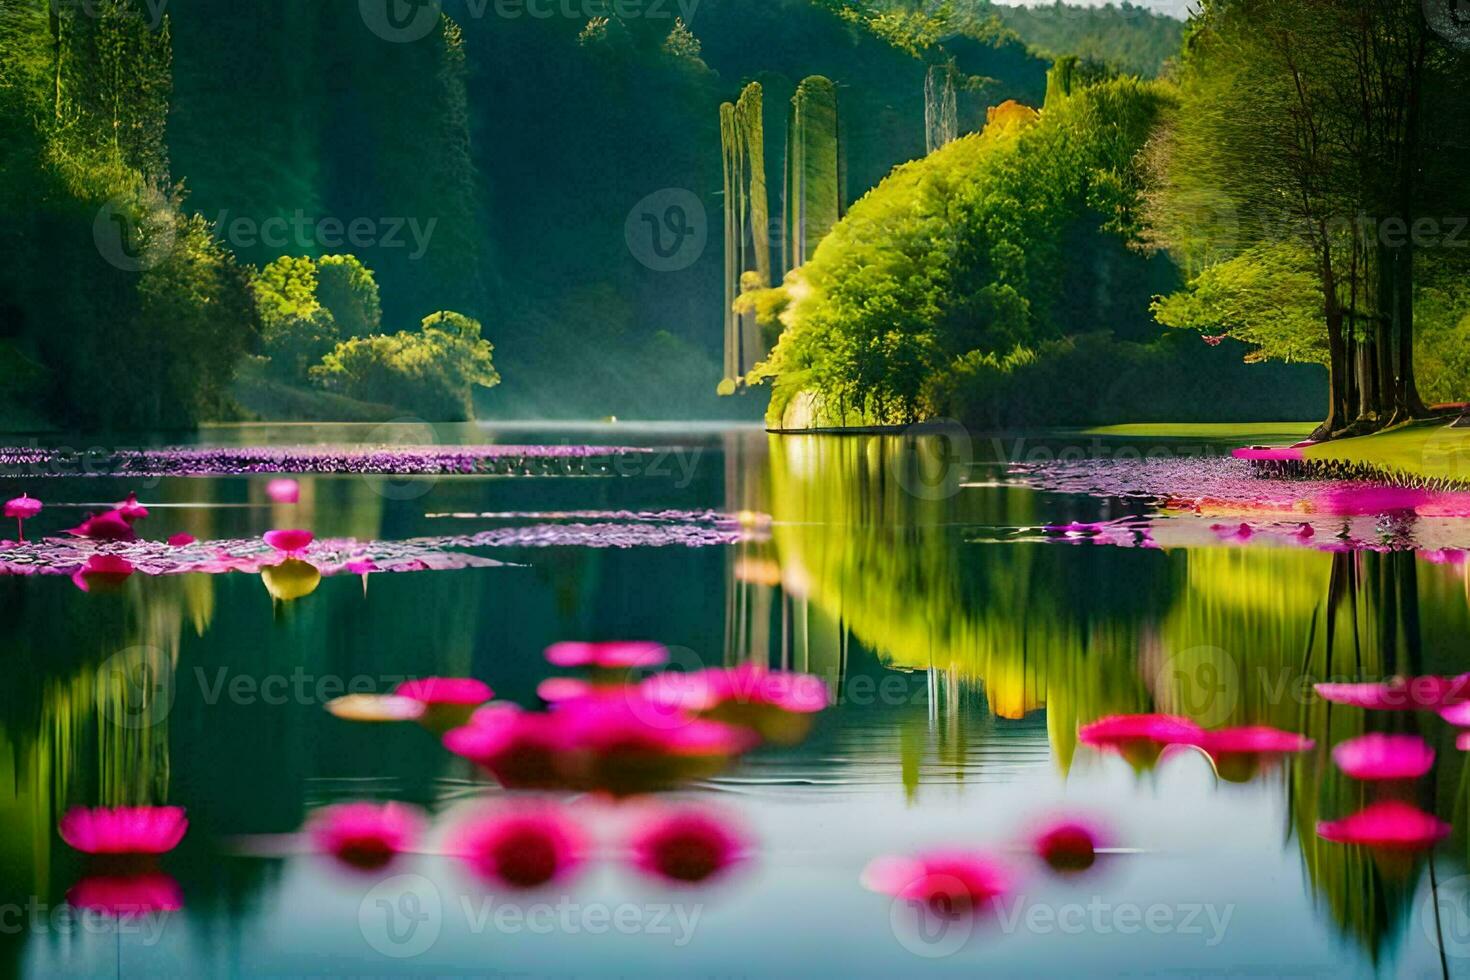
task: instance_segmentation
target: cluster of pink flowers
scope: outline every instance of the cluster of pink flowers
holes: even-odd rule
[[[1265,726],[1247,726],[1208,731],[1186,718],[1162,714],[1112,715],[1081,727],[1077,736],[1083,744],[1119,754],[1137,768],[1152,766],[1170,746],[1185,746],[1200,750],[1209,756],[1221,778],[1236,781],[1248,780],[1273,761],[1285,755],[1308,751],[1314,747],[1313,741],[1297,734]]]

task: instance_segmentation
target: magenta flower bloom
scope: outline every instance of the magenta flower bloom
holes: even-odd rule
[[[1408,678],[1396,677],[1380,682],[1347,684],[1339,683],[1321,683],[1314,685],[1316,691],[1324,700],[1376,710],[1437,710],[1450,705],[1470,700],[1470,673],[1452,677],[1426,676]]]
[[[553,665],[561,667],[588,667],[606,670],[620,670],[657,666],[667,662],[668,652],[663,645],[651,642],[618,641],[614,642],[560,642],[548,647],[545,652],[546,659]]]
[[[173,547],[183,547],[195,543],[197,539],[192,535],[186,532],[180,532],[170,536],[167,540],[167,544]]]
[[[1461,727],[1470,727],[1470,701],[1462,701],[1440,708],[1439,713],[1443,719],[1451,724]]]
[[[1036,853],[1054,870],[1061,872],[1075,872],[1085,870],[1093,866],[1103,836],[1095,826],[1079,820],[1068,819],[1052,823],[1046,826],[1034,837],[1033,846]]]
[[[132,541],[136,539],[136,533],[129,522],[115,509],[90,516],[80,525],[65,532],[76,536],[96,540],[121,541]]]
[[[693,779],[710,778],[728,765],[733,758],[757,745],[758,737],[746,728],[669,713],[666,707],[632,697],[620,700],[574,701],[558,708],[552,716],[563,720],[568,746],[562,758],[565,772],[574,785],[622,796],[670,788]]]
[[[1382,780],[1415,779],[1427,773],[1433,766],[1436,752],[1418,736],[1409,734],[1391,735],[1374,733],[1347,740],[1334,747],[1332,756],[1339,769],[1352,778],[1362,780]]]
[[[1460,751],[1470,751],[1470,732],[1462,732],[1456,736],[1456,748]]]
[[[1079,728],[1078,737],[1081,743],[1103,750],[1118,753],[1136,768],[1151,766],[1156,762],[1164,747],[1173,744],[1198,745],[1204,738],[1204,731],[1188,719],[1176,716],[1158,714],[1111,715]]]
[[[1318,836],[1330,841],[1393,850],[1422,850],[1430,847],[1450,833],[1450,825],[1408,803],[1394,799],[1373,804],[1355,814],[1337,821],[1319,822],[1317,829]]]
[[[30,498],[26,493],[20,497],[11,499],[4,504],[4,516],[16,520],[18,528],[18,540],[24,541],[23,532],[24,521],[32,518],[39,514],[43,507],[42,502],[34,498]]]
[[[119,587],[135,570],[133,565],[123,557],[107,554],[95,554],[90,556],[84,566],[72,575],[72,582],[84,592],[105,591]]]
[[[862,876],[862,884],[871,890],[908,901],[919,902],[938,915],[981,912],[1010,888],[1010,876],[1002,866],[987,855],[966,851],[934,851],[914,857],[880,857],[869,863]]]
[[[703,882],[726,872],[748,854],[748,846],[743,835],[731,822],[703,809],[681,808],[653,816],[632,836],[631,847],[634,864],[648,875],[676,883],[691,884]]]
[[[393,802],[380,805],[369,802],[356,802],[328,806],[313,814],[308,824],[310,835],[316,847],[345,863],[360,868],[376,868],[385,865],[397,854],[411,849],[422,833],[424,822],[422,815],[415,808]]]
[[[512,704],[494,704],[480,709],[473,714],[465,726],[450,730],[443,737],[444,746],[455,754],[471,760],[488,771],[507,789],[556,788],[561,785],[562,755],[568,744],[560,716],[527,712]]]
[[[549,803],[518,804],[488,813],[459,828],[449,847],[478,877],[517,888],[534,888],[568,876],[581,865],[587,849],[582,831],[562,809]]]
[[[621,684],[596,684],[579,678],[561,677],[551,677],[537,684],[537,695],[550,706],[562,705],[573,701],[593,699],[610,700],[636,696],[640,696],[637,688]]]
[[[810,730],[812,716],[827,707],[829,695],[825,683],[816,676],[784,671],[772,671],[749,664],[733,668],[718,668],[686,673],[663,673],[645,680],[638,690],[647,700],[709,719],[750,728],[767,741],[787,745],[801,741]]]
[[[288,478],[271,479],[267,484],[266,489],[267,497],[273,502],[283,504],[293,504],[298,502],[300,491],[298,481]]]
[[[491,700],[493,692],[489,686],[475,678],[455,678],[429,677],[409,680],[400,683],[394,691],[394,695],[419,701],[429,706],[444,705],[477,707]]]
[[[312,543],[314,536],[311,531],[296,529],[279,529],[266,532],[263,536],[266,543],[277,550],[289,555],[301,552]]]
[[[149,515],[147,508],[137,501],[136,493],[130,492],[126,500],[116,505],[116,512],[126,521],[131,524],[139,520],[146,519]]]
[[[130,875],[102,875],[85,877],[77,882],[66,894],[67,903],[73,907],[87,909],[122,919],[154,913],[178,911],[183,908],[182,892],[176,880],[165,873],[152,871]]]
[[[1267,762],[1282,755],[1310,751],[1315,745],[1314,741],[1298,734],[1264,726],[1247,726],[1206,732],[1198,745],[1212,758],[1219,777],[1234,782],[1244,782],[1255,776]]]
[[[109,807],[90,808],[78,807],[68,810],[59,821],[59,833],[63,840],[76,850],[90,854],[164,854],[176,847],[186,832],[188,824],[183,808],[171,806]]]

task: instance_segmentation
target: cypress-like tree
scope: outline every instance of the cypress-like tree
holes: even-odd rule
[[[724,189],[725,299],[724,316],[724,382],[720,389],[729,394],[747,371],[766,354],[753,313],[736,311],[738,297],[745,290],[768,287],[771,283],[771,257],[769,237],[769,209],[764,156],[763,93],[759,83],[753,82],[746,86],[736,103],[724,103],[720,110]]]
[[[840,218],[843,210],[839,112],[836,85],[824,76],[810,76],[799,84],[793,98],[787,138],[785,207],[784,263],[787,272],[804,263],[830,229]]]

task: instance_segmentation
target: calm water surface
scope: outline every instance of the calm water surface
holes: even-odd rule
[[[1464,565],[1403,552],[1331,551],[1241,541],[1146,549],[1047,539],[1040,526],[1148,513],[1149,502],[1037,491],[1018,484],[996,452],[1098,452],[1092,440],[975,441],[966,448],[896,437],[770,437],[761,431],[614,426],[589,431],[438,428],[438,442],[609,443],[659,449],[613,471],[387,480],[357,476],[303,476],[299,505],[270,504],[262,477],[4,479],[5,497],[27,490],[48,503],[26,536],[52,535],[133,488],[152,509],[144,533],[238,540],[284,525],[366,542],[440,541],[497,528],[544,529],[517,546],[457,549],[504,565],[327,578],[301,598],[277,602],[258,574],[133,575],[117,590],[80,591],[67,576],[4,576],[0,591],[7,683],[0,687],[0,861],[5,889],[0,948],[7,973],[29,975],[447,974],[737,976],[832,974],[1470,976],[1465,778],[1451,729],[1433,715],[1376,716],[1316,701],[1310,681],[1466,670],[1467,588]],[[721,803],[749,825],[760,846],[752,863],[716,886],[678,889],[651,884],[612,859],[548,893],[496,893],[441,857],[409,856],[376,873],[348,873],[290,843],[313,808],[351,798],[412,800],[444,822],[498,790],[418,726],[356,726],[328,715],[322,704],[349,684],[386,692],[403,676],[474,675],[525,706],[551,671],[540,652],[557,639],[661,639],[682,666],[762,662],[821,674],[837,698],[802,746],[760,749],[723,775],[676,796]],[[182,804],[192,823],[183,845],[160,863],[183,892],[183,910],[155,920],[103,928],[67,927],[64,896],[90,870],[56,835],[58,816],[73,805]],[[1316,821],[1348,815],[1373,797],[1330,767],[1329,746],[1368,729],[1418,731],[1440,752],[1435,769],[1408,793],[1455,828],[1432,856],[1392,860],[1317,839]],[[1076,727],[1105,714],[1151,710],[1188,714],[1206,727],[1266,723],[1314,737],[1319,749],[1235,782],[1219,778],[1206,758],[1186,750],[1145,773],[1076,743]],[[1013,862],[1018,884],[995,918],[938,930],[858,882],[872,857],[938,846],[987,848]],[[613,512],[753,512],[738,544],[596,547]],[[1120,849],[1082,877],[1059,879],[1035,869],[1017,843],[1054,813],[1090,814],[1109,825]],[[204,443],[290,445],[384,439],[382,427],[249,427],[204,432]],[[1182,440],[1150,443],[1169,454],[1221,447]],[[594,528],[567,544],[568,524]]]

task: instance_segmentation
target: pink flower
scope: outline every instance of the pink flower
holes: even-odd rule
[[[534,888],[568,876],[579,867],[586,852],[585,840],[580,829],[560,808],[549,803],[518,804],[488,813],[460,827],[451,840],[450,848],[477,876],[517,888]]]
[[[196,538],[192,535],[186,532],[181,532],[170,536],[167,540],[167,544],[173,547],[182,547],[187,546],[196,542]]]
[[[20,497],[11,499],[5,503],[3,516],[17,520],[18,540],[24,541],[23,530],[24,521],[34,517],[42,510],[42,502],[25,494]]]
[[[633,668],[657,666],[666,662],[668,655],[667,649],[661,644],[650,642],[563,642],[554,644],[546,649],[545,656],[551,664],[561,667],[589,667],[607,670],[621,670]]]
[[[1317,834],[1324,839],[1338,843],[1362,845],[1393,850],[1421,850],[1429,847],[1450,834],[1450,825],[1408,803],[1395,800],[1374,803],[1357,813],[1338,821],[1320,822],[1317,827]]]
[[[686,673],[663,673],[645,680],[638,690],[650,702],[675,708],[713,720],[750,728],[766,740],[780,744],[794,744],[806,736],[810,728],[811,716],[827,707],[829,697],[826,685],[817,676],[781,671],[772,671],[749,664],[730,669],[718,668]]]
[[[85,593],[97,589],[104,591],[120,586],[136,570],[130,562],[119,556],[107,554],[95,554],[90,556],[84,566],[72,575],[72,582]]]
[[[307,530],[291,529],[279,529],[266,532],[263,536],[266,543],[272,547],[287,554],[295,554],[300,552],[310,545],[314,538],[313,532]]]
[[[86,877],[78,881],[66,894],[67,903],[73,907],[87,909],[123,919],[152,913],[179,911],[183,906],[182,892],[176,880],[165,873],[152,871],[130,875],[103,875]]]
[[[139,520],[145,519],[149,516],[149,512],[145,506],[138,502],[136,494],[130,492],[126,500],[116,505],[116,512],[130,524]]]
[[[1470,751],[1470,732],[1462,732],[1456,736],[1456,748],[1460,751]]]
[[[1037,854],[1056,871],[1067,872],[1081,871],[1091,867],[1096,859],[1096,850],[1103,836],[1093,825],[1077,820],[1062,820],[1046,826],[1035,836],[1033,844]]]
[[[1264,763],[1280,755],[1310,751],[1316,743],[1300,735],[1266,726],[1247,726],[1206,732],[1198,744],[1214,761],[1217,773],[1221,778],[1235,782],[1245,782],[1257,774]]]
[[[631,848],[635,865],[649,875],[673,882],[690,884],[702,882],[719,875],[744,858],[749,850],[743,836],[729,821],[701,809],[682,808],[653,816],[632,838]]]
[[[411,849],[422,832],[424,820],[415,808],[392,802],[381,805],[368,802],[356,802],[329,806],[314,814],[309,823],[311,837],[318,848],[353,866],[364,868],[380,867],[389,862],[394,855]]]
[[[282,504],[293,504],[298,502],[300,491],[298,482],[293,479],[285,478],[271,479],[266,485],[266,494],[271,501]]]
[[[129,522],[115,509],[100,514],[89,516],[81,525],[66,532],[75,536],[98,540],[123,541],[132,541],[136,539],[136,533]]]
[[[454,678],[428,677],[401,682],[394,691],[394,695],[418,701],[430,706],[443,705],[478,707],[491,699],[494,693],[489,686],[479,680],[471,678]]]
[[[552,716],[562,719],[567,740],[563,770],[576,786],[604,791],[620,796],[666,789],[691,780],[711,777],[727,766],[733,758],[755,746],[759,739],[749,730],[723,723],[671,714],[667,708],[634,697],[615,701],[596,700],[571,702],[557,709]]]
[[[467,725],[449,731],[442,737],[445,747],[456,754],[469,759],[489,771],[506,788],[551,788],[561,785],[560,767],[561,755],[567,744],[561,719],[556,716],[527,712],[514,705],[496,705],[483,707],[472,715]]]
[[[1376,710],[1435,710],[1470,699],[1470,673],[1452,677],[1426,676],[1408,678],[1396,677],[1380,682],[1348,684],[1338,683],[1321,683],[1314,685],[1316,691],[1324,700]]]
[[[1470,701],[1463,701],[1440,708],[1439,713],[1443,719],[1451,724],[1462,727],[1470,727]]]
[[[68,810],[60,820],[59,833],[63,840],[74,849],[90,854],[160,854],[173,850],[184,836],[188,823],[182,808],[172,806],[140,807],[94,808],[79,807]]]
[[[1111,715],[1079,728],[1078,737],[1081,743],[1119,754],[1137,768],[1149,766],[1156,762],[1164,747],[1173,744],[1196,745],[1204,738],[1204,731],[1186,718],[1160,714]]]
[[[1010,878],[1004,868],[985,854],[966,851],[934,851],[914,857],[880,857],[869,863],[862,876],[864,886],[874,891],[912,902],[920,902],[933,912],[945,915],[981,911],[1010,889]]]
[[[1365,735],[1342,742],[1333,749],[1332,756],[1338,767],[1350,777],[1361,780],[1415,779],[1427,773],[1433,767],[1435,752],[1417,735],[1389,735],[1376,733]]]

